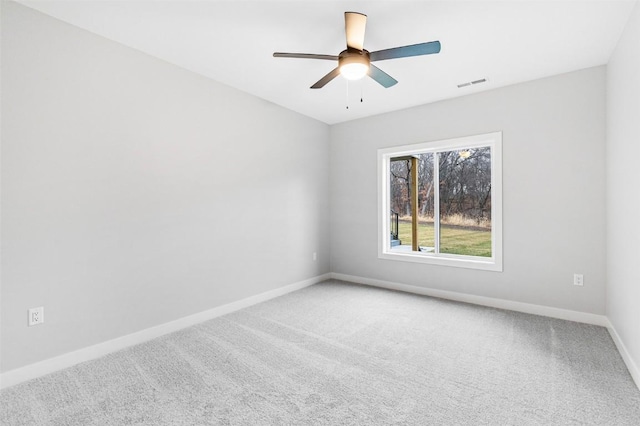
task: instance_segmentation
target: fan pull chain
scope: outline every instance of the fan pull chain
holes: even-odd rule
[[[346,84],[346,108],[348,111],[349,107],[349,82],[347,79]]]
[[[349,85],[350,83],[347,79],[346,84],[346,109],[349,110]],[[360,102],[363,103],[363,93],[364,89],[363,88],[364,86],[362,80],[360,83]]]

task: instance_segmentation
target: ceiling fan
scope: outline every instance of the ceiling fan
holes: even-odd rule
[[[387,89],[399,82],[371,63],[372,62],[391,59],[440,53],[441,46],[439,41],[434,41],[370,52],[363,48],[367,15],[355,12],[345,12],[345,27],[347,48],[337,55],[274,52],[273,57],[317,59],[338,61],[338,66],[310,87],[314,89],[320,89],[340,74],[348,80],[357,80],[367,75]]]

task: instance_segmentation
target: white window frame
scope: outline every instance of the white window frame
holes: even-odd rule
[[[502,131],[485,134],[393,147],[378,150],[378,257],[382,259],[411,262],[503,272],[502,257]],[[491,219],[492,241],[492,257],[486,257],[437,253],[413,252],[403,252],[393,251],[390,246],[390,158],[427,153],[431,153],[478,147],[491,147]],[[435,238],[439,238],[438,225],[434,226]],[[438,191],[434,192],[434,204],[438,204]],[[437,178],[438,171],[434,169],[434,174]]]

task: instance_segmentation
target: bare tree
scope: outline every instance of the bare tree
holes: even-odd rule
[[[410,216],[411,214],[411,201],[410,197],[411,191],[411,164],[410,160],[400,160],[398,161],[392,161],[390,166],[391,180],[391,192],[396,195],[392,209],[399,213],[404,211],[405,215]]]

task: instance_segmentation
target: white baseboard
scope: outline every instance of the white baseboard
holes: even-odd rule
[[[257,304],[318,283],[332,277],[328,273],[288,285],[195,314],[111,340],[9,371],[0,374],[0,389],[5,388],[73,366],[80,363],[101,357],[119,350],[127,348],[214,318]]]
[[[491,307],[549,317],[607,327],[609,322],[606,316],[545,306],[468,294],[421,287],[393,282],[336,273],[331,273],[331,277],[334,279],[383,288],[462,302]]]
[[[626,347],[621,338],[613,325],[609,320],[607,327],[610,334],[620,354],[628,369],[631,376],[640,391],[640,370],[629,353]]]

